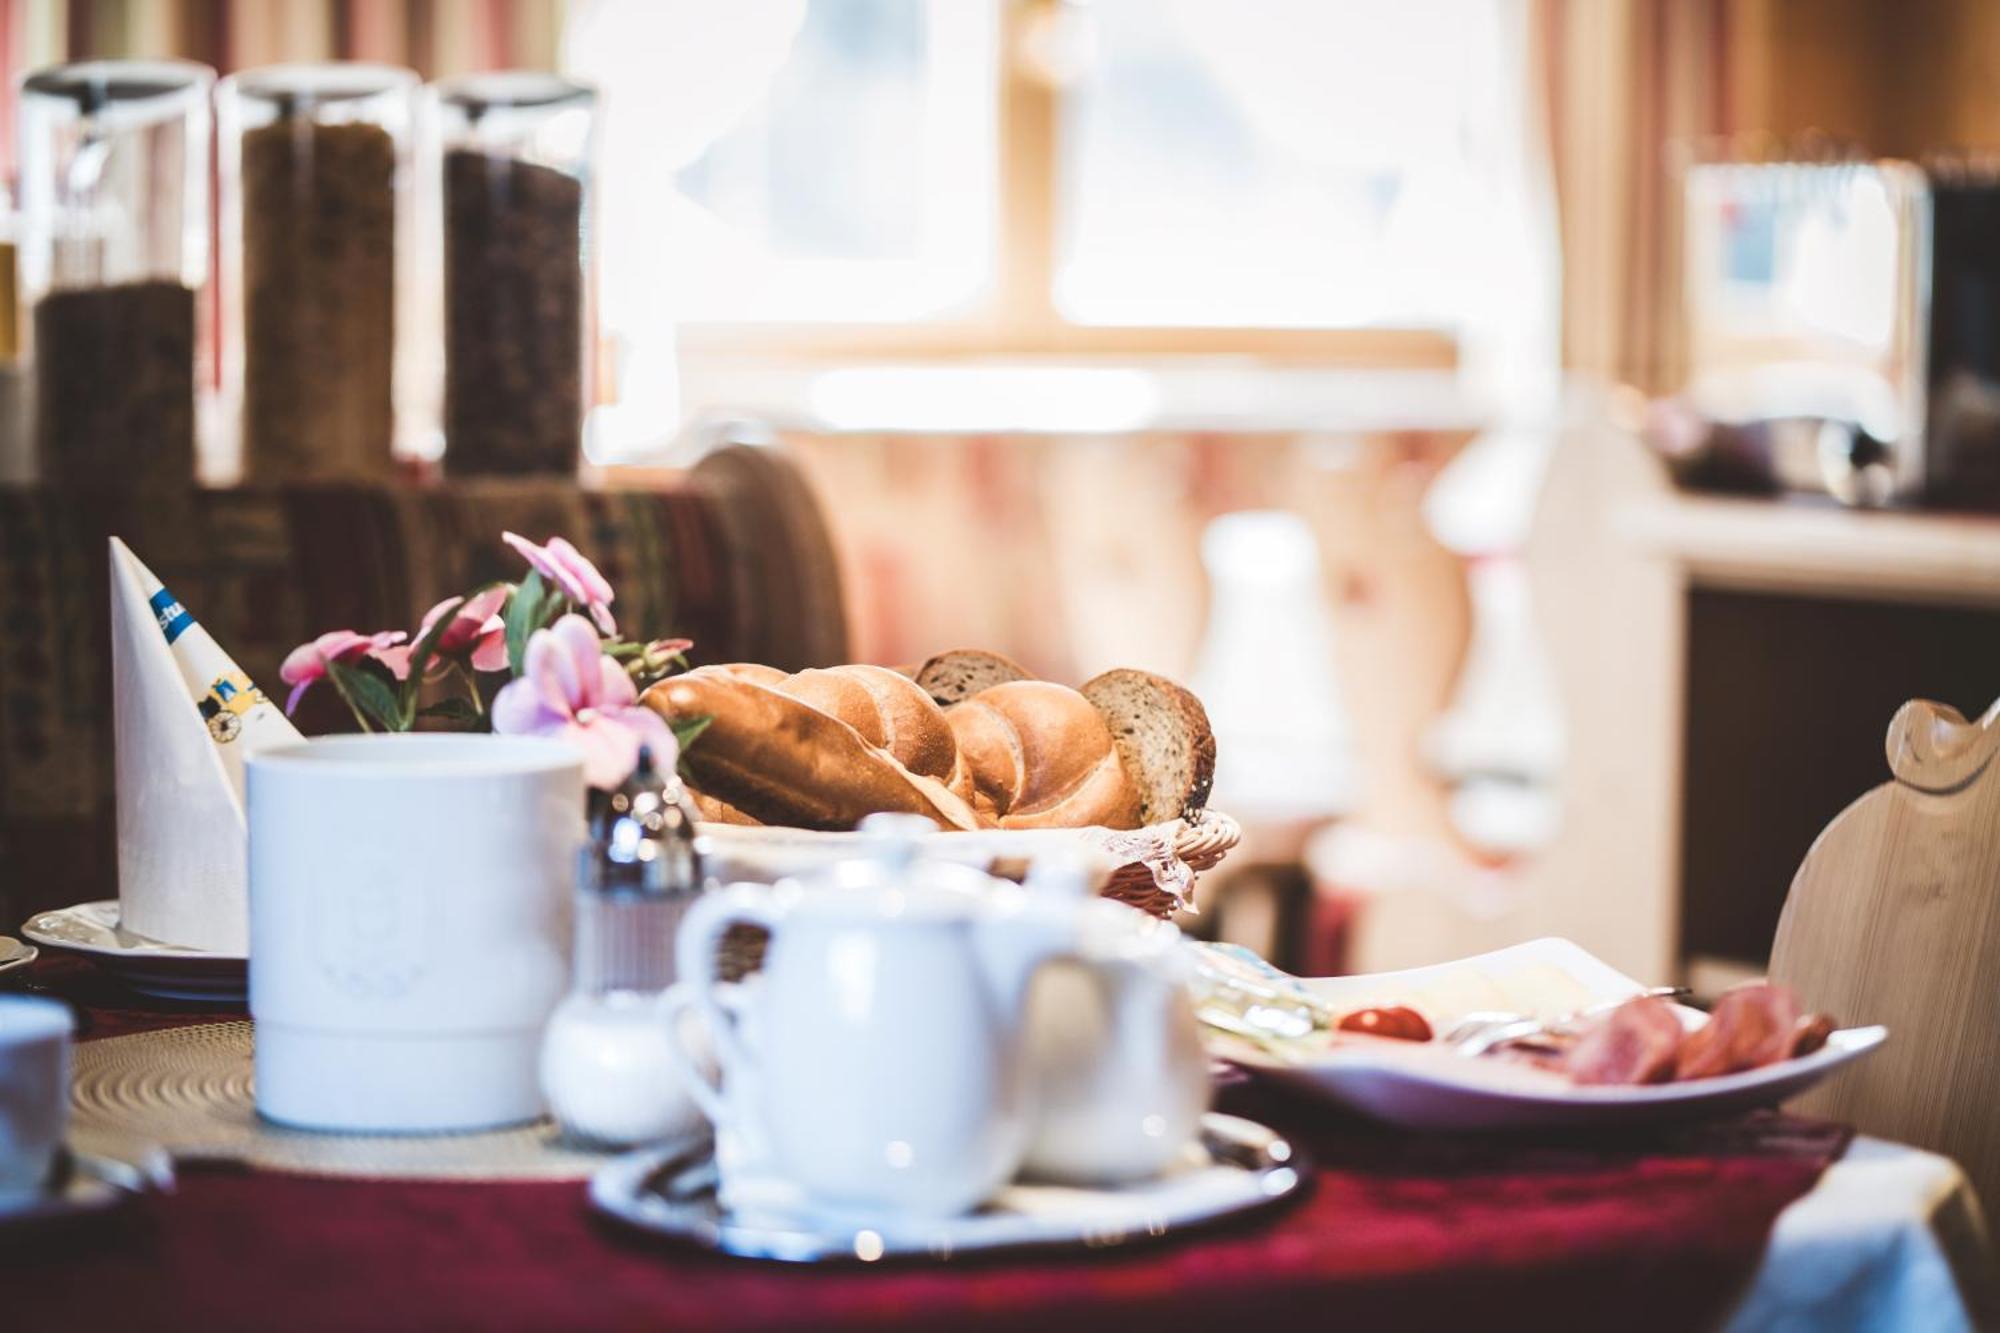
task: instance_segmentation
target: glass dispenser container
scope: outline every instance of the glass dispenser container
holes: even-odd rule
[[[396,431],[399,264],[415,234],[412,161],[418,76],[405,68],[355,63],[274,66],[246,71],[223,80],[218,99],[223,256],[227,302],[223,339],[226,389],[239,416],[244,472],[253,480],[380,478],[392,472]]]
[[[704,872],[695,838],[696,813],[676,777],[658,773],[649,752],[642,750],[636,770],[618,790],[593,794],[589,841],[581,852],[574,904],[574,949],[570,992],[552,1016],[544,1040],[541,1069],[544,1094],[551,1111],[572,1140],[611,1146],[650,1141],[700,1124],[700,1116],[683,1088],[661,1008],[662,997],[675,980],[675,943],[682,917],[703,889]]]
[[[19,273],[25,339],[33,367],[33,446],[41,476],[55,480],[188,485],[195,473],[197,380],[203,360],[201,298],[209,273],[209,147],[212,70],[181,61],[93,61],[47,68],[28,75],[21,87]]]
[[[588,85],[545,73],[499,72],[454,79],[435,86],[441,150],[446,370],[444,403],[445,469],[454,475],[572,473],[578,468],[593,379],[594,311],[590,166],[596,95]]]

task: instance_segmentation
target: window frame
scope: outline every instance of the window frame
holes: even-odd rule
[[[1454,369],[1458,362],[1458,338],[1446,329],[1397,327],[1297,328],[1081,325],[1063,318],[1055,303],[1061,90],[1037,74],[1022,56],[1037,26],[1053,21],[1066,0],[999,0],[999,170],[994,283],[980,309],[969,315],[892,323],[687,322],[678,327],[678,349],[683,362],[830,364],[879,361],[916,362],[986,358],[1145,359],[1188,357],[1243,357],[1283,364],[1385,368]]]

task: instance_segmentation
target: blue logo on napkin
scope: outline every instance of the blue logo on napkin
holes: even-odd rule
[[[181,634],[195,623],[192,617],[164,586],[150,598],[149,604],[168,643],[173,644]]]

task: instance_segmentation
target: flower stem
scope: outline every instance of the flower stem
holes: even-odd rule
[[[477,716],[484,718],[486,713],[480,694],[475,673],[465,664],[455,662],[452,669],[463,679],[470,702]]]
[[[364,711],[336,675],[329,670],[326,678],[330,681],[352,714],[364,733],[373,734],[375,729],[370,723]]]

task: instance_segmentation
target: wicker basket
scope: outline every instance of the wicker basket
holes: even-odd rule
[[[1234,819],[1221,811],[1205,811],[1195,823],[1185,825],[1174,835],[1173,854],[1196,876],[1214,867],[1241,839],[1241,828]],[[1150,866],[1136,860],[1115,870],[1100,888],[1102,894],[1162,918],[1171,916],[1184,905],[1158,886]],[[767,937],[763,929],[739,924],[726,934],[719,951],[718,970],[722,978],[735,980],[760,968]],[[1017,879],[1026,871],[1027,861],[1000,860],[988,867],[993,874]]]
[[[1204,811],[1196,823],[1184,827],[1176,837],[1174,846],[1175,856],[1197,876],[1213,868],[1241,840],[1241,828],[1233,818],[1219,811]],[[1149,867],[1142,863],[1134,862],[1121,867],[1111,875],[1101,889],[1101,893],[1160,917],[1172,916],[1182,906],[1158,887]]]

